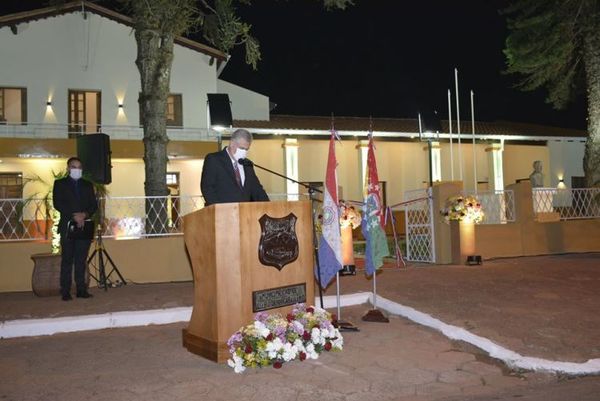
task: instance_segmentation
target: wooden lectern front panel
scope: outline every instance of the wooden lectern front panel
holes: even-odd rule
[[[273,202],[235,203],[213,205],[185,216],[184,233],[185,241],[192,265],[194,281],[194,307],[188,328],[184,330],[183,343],[190,351],[219,362],[224,362],[228,357],[226,343],[229,337],[242,326],[252,323],[254,314],[253,307],[253,294],[265,290],[276,292],[283,287],[292,286],[296,289],[300,286],[305,289],[305,303],[314,304],[314,287],[311,209],[309,202],[294,202],[280,201]],[[265,215],[275,219],[285,217],[292,213],[296,216],[295,232],[298,243],[298,258],[280,269],[262,264],[259,258],[259,247],[261,240],[261,225],[259,220]],[[267,310],[267,312],[285,314],[292,309],[292,304]]]

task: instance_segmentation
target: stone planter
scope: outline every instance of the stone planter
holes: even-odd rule
[[[475,255],[475,224],[472,222],[460,221],[450,220],[451,242],[451,246],[452,264],[457,264],[459,265],[466,264],[468,256]]]
[[[34,263],[34,267],[32,275],[32,289],[35,295],[43,297],[60,295],[60,274],[61,254],[43,253],[41,254],[34,254],[30,256]],[[86,286],[89,286],[89,273],[86,269],[85,278]],[[75,284],[73,281],[71,288],[71,293],[75,294],[76,288]]]

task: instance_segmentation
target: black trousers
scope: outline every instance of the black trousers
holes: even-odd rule
[[[85,274],[87,267],[87,258],[89,250],[91,244],[91,240],[76,240],[66,239],[66,232],[61,234],[61,265],[60,280],[61,294],[65,294],[70,293],[72,278],[72,273],[74,270],[74,276],[77,289],[77,292],[82,292],[87,290],[85,283]]]

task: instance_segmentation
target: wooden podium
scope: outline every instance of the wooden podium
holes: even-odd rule
[[[183,344],[189,351],[219,363],[225,362],[230,356],[227,345],[228,338],[243,326],[251,324],[255,313],[262,310],[272,313],[287,314],[294,303],[303,302],[312,305],[314,301],[313,251],[310,201],[276,201],[272,202],[233,203],[211,205],[184,217],[184,239],[192,264],[194,283],[194,303],[192,315],[187,329],[183,329]],[[296,257],[292,262],[284,264],[295,256],[293,252],[297,237]]]

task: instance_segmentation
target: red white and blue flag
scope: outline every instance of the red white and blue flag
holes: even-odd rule
[[[383,258],[389,254],[386,236],[384,228],[384,216],[380,194],[380,188],[376,162],[375,157],[372,132],[369,132],[369,139],[367,159],[367,167],[364,192],[365,197],[364,202],[361,228],[366,241],[365,258],[365,271],[368,276],[374,274],[383,264]]]
[[[335,155],[335,131],[332,130],[330,139],[323,202],[322,224],[321,222],[322,231],[319,243],[318,254],[320,270],[320,283],[324,289],[336,275],[336,273],[343,267],[340,229],[339,208],[337,189],[338,188],[336,171],[337,163]]]

